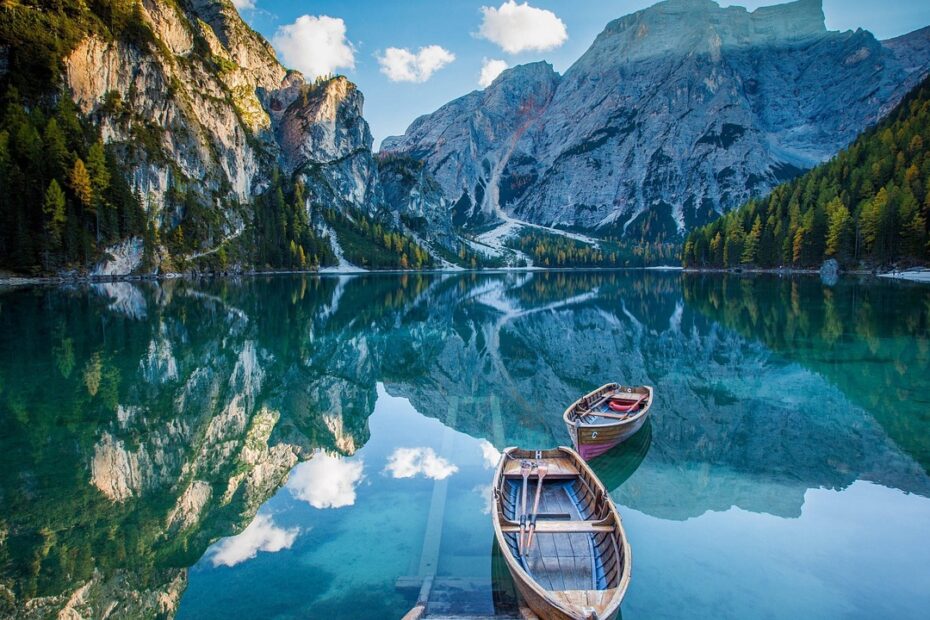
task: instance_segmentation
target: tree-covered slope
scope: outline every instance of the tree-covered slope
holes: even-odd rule
[[[750,201],[738,209],[691,233],[684,244],[683,262],[686,267],[732,267],[743,265],[769,268],[782,266],[805,267],[818,265],[825,259],[834,258],[846,265],[878,265],[924,263],[930,260],[929,230],[930,212],[930,81],[929,77],[910,93],[885,120],[865,132],[848,148],[833,159],[795,180],[777,187],[767,198]]]

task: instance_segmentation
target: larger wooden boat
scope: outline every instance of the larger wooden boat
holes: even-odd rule
[[[606,620],[616,618],[631,577],[631,552],[619,514],[604,487],[581,457],[569,448],[562,447],[554,450],[530,451],[513,448],[505,450],[495,473],[493,523],[496,538],[518,590],[528,606],[543,620]]]
[[[611,449],[632,436],[643,426],[649,414],[653,399],[653,389],[648,386],[623,386],[616,383],[609,383],[587,394],[576,401],[564,412],[563,418],[576,450],[585,460],[589,460]]]

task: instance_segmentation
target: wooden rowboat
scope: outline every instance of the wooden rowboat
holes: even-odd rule
[[[631,577],[631,552],[619,514],[604,487],[581,457],[569,448],[561,447],[553,450],[533,451],[510,448],[504,451],[495,473],[493,523],[496,538],[519,593],[530,608],[543,620],[606,620],[616,618]],[[526,490],[524,495],[523,474],[528,470]]]
[[[563,418],[576,450],[585,460],[589,460],[611,449],[634,435],[644,424],[649,414],[653,399],[653,389],[648,386],[629,387],[610,382],[575,401],[565,412]]]

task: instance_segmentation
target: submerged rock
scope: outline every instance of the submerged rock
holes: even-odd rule
[[[829,286],[833,286],[838,282],[840,269],[839,264],[835,259],[827,259],[822,265],[820,269],[820,278],[823,283]]]

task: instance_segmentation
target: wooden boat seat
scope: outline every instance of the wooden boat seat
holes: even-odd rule
[[[614,531],[614,525],[606,525],[599,521],[564,520],[565,521],[537,521],[535,531],[539,534],[591,534]],[[519,524],[509,524],[501,526],[504,533],[518,533],[520,530]]]
[[[552,480],[563,478],[575,478],[578,474],[568,459],[550,459],[548,463],[549,470],[545,479]],[[519,460],[509,460],[505,465],[503,473],[506,478],[513,479],[522,479],[521,470],[521,464]],[[534,470],[528,479],[532,482],[539,478]]]

